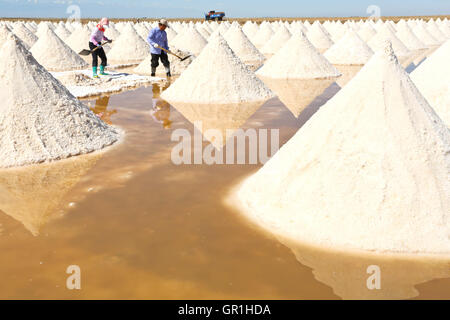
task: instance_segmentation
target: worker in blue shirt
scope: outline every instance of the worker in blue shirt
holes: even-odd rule
[[[159,65],[159,61],[160,59],[165,68],[167,77],[171,77],[170,64],[167,53],[159,48],[163,48],[169,50],[166,28],[169,27],[167,20],[161,19],[159,22],[158,27],[151,30],[147,40],[151,47],[150,51],[152,56],[151,65],[151,76],[155,77],[156,69]]]

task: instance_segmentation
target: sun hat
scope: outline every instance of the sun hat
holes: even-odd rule
[[[165,19],[161,19],[159,22],[159,24],[164,25],[167,27],[169,27],[168,21]]]

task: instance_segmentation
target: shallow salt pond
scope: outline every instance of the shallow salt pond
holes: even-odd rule
[[[240,214],[225,203],[230,190],[246,176],[256,171],[262,165],[173,165],[170,152],[179,143],[170,139],[175,129],[186,129],[194,135],[194,127],[191,121],[198,120],[218,126],[219,120],[244,128],[280,129],[280,145],[284,144],[322,104],[340,89],[334,83],[307,105],[293,106],[292,92],[278,82],[276,86],[289,107],[285,107],[277,97],[243,114],[232,108],[209,114],[192,106],[178,110],[157,97],[163,88],[157,85],[94,100],[87,100],[92,110],[108,123],[122,127],[127,133],[123,143],[104,152],[39,166],[0,171],[0,298],[72,299],[76,298],[127,299],[266,299],[450,298],[450,262],[437,259],[395,257],[332,252],[306,247],[273,237],[247,222]],[[71,264],[81,267],[81,290],[67,290],[67,269]],[[381,271],[381,290],[368,290],[367,283],[369,266],[378,266]],[[303,89],[306,83],[295,83]]]

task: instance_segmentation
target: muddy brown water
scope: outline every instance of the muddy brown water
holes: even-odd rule
[[[127,132],[124,142],[108,151],[44,165],[0,171],[0,299],[7,299],[320,299],[357,299],[450,298],[450,261],[436,259],[395,257],[329,251],[306,247],[273,237],[252,225],[224,201],[232,188],[246,176],[256,171],[262,165],[174,165],[171,160],[171,150],[178,143],[170,138],[175,129],[186,129],[193,134],[194,126],[190,121],[198,117],[207,122],[208,114],[185,109],[183,114],[157,97],[163,88],[155,86],[86,101],[93,111],[109,123],[122,127]],[[284,144],[340,87],[334,83],[307,105],[285,107],[278,98],[272,99],[241,118],[239,113],[220,114],[225,118],[230,117],[243,128],[257,128],[280,129],[280,145]],[[81,290],[68,290],[66,268],[75,264],[81,268]],[[367,289],[367,268],[373,264],[381,269],[381,290]],[[290,101],[289,91],[282,85],[284,99]],[[218,115],[210,114],[216,121]]]

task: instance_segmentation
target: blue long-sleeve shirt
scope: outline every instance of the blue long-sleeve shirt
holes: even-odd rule
[[[161,30],[157,27],[153,29],[152,29],[149,34],[147,40],[150,45],[150,52],[153,54],[161,54],[161,49],[158,49],[154,47],[155,43],[159,45],[161,47],[167,50],[169,50],[167,35],[166,31]]]

